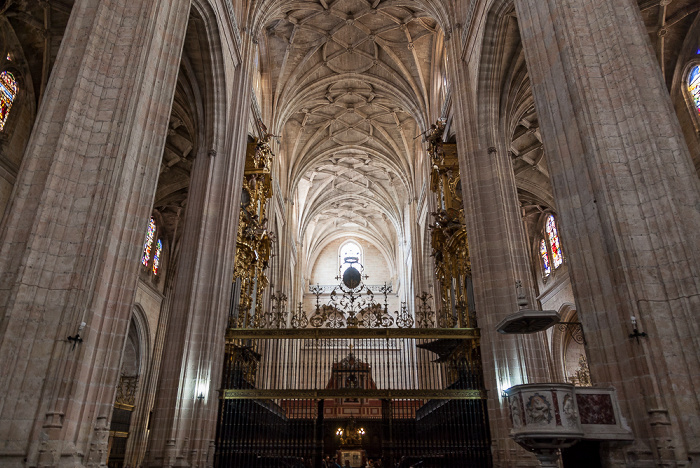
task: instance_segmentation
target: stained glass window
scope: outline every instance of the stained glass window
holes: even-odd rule
[[[546,226],[546,230],[549,241],[550,246],[552,255],[552,264],[555,269],[559,267],[563,262],[563,258],[560,241],[557,228],[555,222],[554,216],[550,215],[547,220]]]
[[[156,227],[155,218],[151,217],[148,227],[145,239],[144,244],[142,259],[142,265],[147,266],[150,259],[151,251],[156,231]]]
[[[18,90],[17,83],[13,75],[7,71],[3,71],[0,75],[0,131],[4,129],[9,113]]]
[[[542,259],[543,265],[544,276],[548,276],[551,272],[551,268],[549,258],[548,252],[545,240],[543,238],[540,244],[540,254]]]
[[[696,110],[700,113],[700,66],[695,66],[691,71],[688,80],[688,89],[691,96],[694,102]]]
[[[162,243],[161,239],[158,239],[156,244],[156,248],[153,259],[153,263],[152,270],[154,275],[158,275],[158,274],[160,259],[162,251]]]

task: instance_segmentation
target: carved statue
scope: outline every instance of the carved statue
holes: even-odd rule
[[[255,146],[254,164],[257,169],[262,169],[271,170],[272,160],[274,156],[270,147],[270,142],[272,138],[276,136],[269,133],[265,133],[261,139],[255,138]]]
[[[511,414],[512,425],[515,430],[522,428],[522,416],[520,407],[520,403],[517,399],[517,397],[509,397],[509,406]]]
[[[266,215],[267,201],[272,195],[272,181],[270,173],[273,155],[269,144],[274,135],[266,132],[261,138],[256,140],[248,147],[244,178],[234,271],[234,278],[240,279],[240,295],[238,300],[236,327],[264,326],[266,322],[263,315],[263,292],[269,282],[265,272],[272,256],[274,237],[267,229],[268,219]]]
[[[547,399],[547,398],[537,393],[536,393],[530,397],[526,406],[526,412],[529,424],[542,425],[549,424],[552,419],[551,405]]]
[[[440,162],[444,159],[443,146],[443,136],[445,128],[445,122],[442,120],[438,120],[436,124],[432,124],[430,128],[426,133],[424,139],[428,144],[428,152],[434,162]]]

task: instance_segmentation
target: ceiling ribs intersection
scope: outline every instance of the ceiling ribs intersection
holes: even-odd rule
[[[316,244],[342,227],[360,230],[391,251],[403,234],[403,208],[407,200],[414,197],[414,161],[420,157],[420,143],[413,138],[426,127],[431,83],[430,73],[434,44],[438,29],[436,22],[422,13],[389,1],[347,0],[299,0],[284,6],[284,17],[268,24],[267,31],[272,70],[270,74],[273,96],[273,129],[283,134],[283,152],[291,188],[303,180],[309,184],[308,193],[302,202],[299,233],[313,232],[310,242]],[[344,200],[334,206],[334,200]]]

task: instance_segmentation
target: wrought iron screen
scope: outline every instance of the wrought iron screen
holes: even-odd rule
[[[220,467],[321,467],[325,456],[349,457],[350,466],[363,466],[368,459],[382,460],[382,466],[412,466],[420,462],[422,467],[464,466],[491,467],[490,446],[477,329],[322,329],[229,329],[217,435],[216,465]]]

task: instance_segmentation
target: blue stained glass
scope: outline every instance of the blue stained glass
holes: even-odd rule
[[[14,97],[10,91],[0,82],[0,91],[1,89],[5,97],[11,100],[15,99],[14,98]]]
[[[544,277],[548,276],[551,272],[551,268],[548,254],[545,240],[542,238],[540,245],[540,254],[542,259],[543,265]]]
[[[700,113],[700,66],[695,66],[691,71],[688,80],[688,90],[694,102],[696,110]]]

